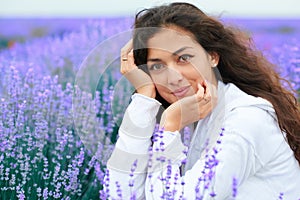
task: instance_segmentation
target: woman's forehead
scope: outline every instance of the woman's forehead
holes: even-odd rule
[[[172,29],[167,28],[163,28],[163,29],[155,34],[148,40],[147,44],[147,48],[154,49],[158,49],[172,52],[172,53],[183,47],[188,47],[195,48],[197,44],[200,45],[185,31],[180,31]]]

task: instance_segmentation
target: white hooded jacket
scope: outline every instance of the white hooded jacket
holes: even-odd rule
[[[125,113],[119,132],[119,137],[114,151],[107,165],[109,172],[105,179],[111,199],[130,199],[131,195],[138,199],[214,199],[223,200],[227,199],[256,200],[270,200],[281,199],[296,200],[300,199],[300,167],[284,137],[278,125],[276,115],[271,103],[264,99],[251,96],[243,92],[233,84],[225,84],[219,80],[218,85],[218,103],[209,116],[199,121],[188,143],[188,151],[182,140],[185,136],[178,132],[160,132],[152,144],[151,139],[155,124],[155,117],[161,104],[155,100],[139,94],[133,95],[132,100]],[[151,146],[153,151],[148,151]]]

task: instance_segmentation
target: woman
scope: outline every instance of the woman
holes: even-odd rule
[[[111,199],[128,199],[132,197],[136,199],[229,199],[233,198],[246,200],[284,199],[300,199],[300,114],[297,101],[291,92],[281,85],[282,80],[274,70],[272,65],[260,53],[255,51],[241,35],[226,27],[191,4],[183,3],[173,3],[141,11],[136,17],[133,39],[121,50],[121,71],[135,87],[137,91],[126,111],[119,132],[119,137],[114,151],[107,165],[108,172],[105,178],[106,191]],[[186,149],[182,139],[186,137],[185,131],[179,131],[189,125],[193,133]],[[160,125],[159,131],[154,131],[157,114]],[[159,112],[160,105],[164,108],[163,113]],[[191,125],[196,124],[195,130]]]

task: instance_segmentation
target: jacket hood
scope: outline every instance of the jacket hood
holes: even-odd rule
[[[263,98],[259,97],[255,97],[246,93],[240,89],[235,85],[231,83],[229,83],[225,85],[223,82],[219,81],[218,84],[218,94],[219,98],[220,98],[224,97],[223,101],[226,101],[222,103],[222,99],[219,105],[223,105],[225,108],[225,112],[229,112],[234,109],[241,107],[246,107],[253,106],[262,109],[266,111],[275,118],[277,118],[276,115],[275,111],[272,104],[267,100]]]
[[[229,113],[233,110],[242,107],[251,107],[253,106],[266,111],[273,117],[277,119],[275,111],[271,103],[264,99],[259,97],[255,97],[244,92],[232,83],[225,84],[219,80],[218,85],[218,102],[216,106],[210,114],[206,118],[199,120],[197,125],[191,138],[189,145],[189,149],[187,157],[187,163],[185,167],[184,171],[189,170],[194,164],[198,160],[201,153],[205,148],[210,148],[210,146],[215,144],[220,132],[224,127],[224,123]],[[208,146],[208,137],[210,141]]]

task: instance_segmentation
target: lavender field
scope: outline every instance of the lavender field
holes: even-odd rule
[[[105,199],[106,192],[102,188],[105,171],[105,164],[113,148],[119,126],[125,109],[129,102],[133,89],[119,72],[119,55],[120,49],[130,37],[130,32],[132,25],[132,19],[124,18],[109,18],[111,19],[75,20],[65,20],[53,19],[35,20],[31,19],[23,20],[0,19],[0,174],[0,199]],[[300,96],[300,20],[267,20],[225,19],[225,23],[237,25],[253,38],[255,44],[273,63],[279,66],[277,70],[281,75],[292,83],[296,96]]]

